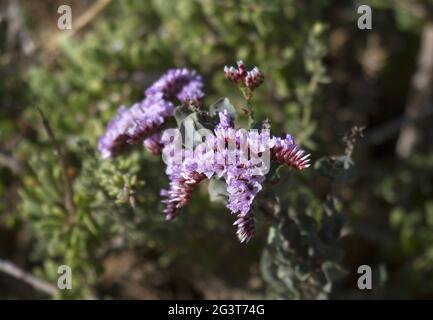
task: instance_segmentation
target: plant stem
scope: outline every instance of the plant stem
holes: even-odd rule
[[[247,99],[248,116],[248,124],[249,128],[251,128],[254,122],[254,110],[252,105],[250,99]]]
[[[239,87],[239,88],[242,93],[242,94],[246,101],[246,104],[247,108],[243,110],[246,112],[246,113],[248,117],[248,124],[249,128],[251,128],[254,122],[254,111],[253,107],[251,103],[252,97],[252,91],[245,87]]]
[[[67,169],[67,165],[64,154],[63,154],[59,144],[49,123],[42,110],[37,106],[35,106],[38,112],[41,117],[43,126],[49,138],[50,142],[54,149],[54,151],[59,161],[62,173],[63,178],[64,194],[64,203],[67,210],[72,218],[75,214],[76,209],[74,204],[73,197],[72,182],[68,174]]]
[[[22,269],[10,262],[2,259],[0,259],[0,271],[22,281],[26,283],[32,287],[37,290],[45,293],[51,296],[54,296],[58,294],[58,290],[55,286],[48,282],[42,279],[36,277]]]

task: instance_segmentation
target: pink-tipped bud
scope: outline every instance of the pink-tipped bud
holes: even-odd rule
[[[259,86],[263,82],[264,78],[263,73],[255,66],[251,71],[247,71],[245,63],[240,59],[237,63],[237,68],[230,66],[232,67],[225,66],[224,71],[226,78],[238,85],[242,85],[246,87],[252,91]]]

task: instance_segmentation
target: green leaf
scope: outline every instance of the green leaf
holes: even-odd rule
[[[208,186],[208,189],[210,201],[214,202],[218,202],[223,204],[226,205],[227,203],[228,198],[227,185],[225,181],[217,179],[211,179]]]
[[[85,213],[83,216],[83,222],[89,231],[92,235],[97,236],[98,232],[98,228],[97,225],[89,213]]]
[[[194,147],[199,144],[203,142],[202,139],[202,134],[199,133],[198,130],[209,130],[208,133],[213,134],[211,129],[213,126],[209,121],[209,120],[195,112],[193,112],[187,116],[183,119],[180,125],[180,131],[183,138],[184,136],[184,141],[193,141],[193,145]]]
[[[210,106],[209,108],[211,116],[217,116],[219,112],[224,112],[222,111],[227,110],[228,114],[234,119],[238,118],[237,117],[237,113],[235,107],[230,103],[229,99],[225,97],[220,99]]]
[[[184,121],[192,112],[185,106],[178,106],[177,108],[176,106],[174,113],[174,117],[179,128],[181,125],[182,121]]]

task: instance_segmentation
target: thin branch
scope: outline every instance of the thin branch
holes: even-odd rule
[[[0,154],[0,167],[2,166],[7,168],[11,170],[14,174],[18,175],[22,173],[24,171],[24,167],[22,164],[12,157],[8,155],[1,153]]]
[[[38,278],[29,273],[12,263],[8,261],[4,260],[0,258],[0,271],[13,277],[26,283],[35,289],[39,291],[47,294],[51,296],[58,294],[58,290],[55,286],[44,280]]]
[[[46,47],[48,51],[53,51],[57,49],[60,42],[65,39],[73,36],[90,23],[96,18],[111,1],[112,0],[99,0],[92,5],[89,9],[76,19],[76,20],[73,24],[73,28],[68,32],[63,31],[57,36],[48,43]]]
[[[58,158],[60,165],[62,173],[63,178],[64,196],[65,207],[72,217],[75,213],[75,205],[73,199],[72,182],[68,174],[67,169],[67,165],[65,157],[63,153],[51,127],[42,110],[37,106],[35,106],[39,113],[41,117],[43,126],[49,138],[50,142],[54,149],[55,153]]]
[[[433,22],[429,20],[424,27],[421,38],[421,45],[418,58],[418,66],[416,71],[412,78],[411,88],[410,90],[405,112],[405,117],[410,120],[418,117],[427,108],[431,108],[430,101],[432,97],[432,92],[431,87],[433,83]],[[399,157],[406,158],[412,154],[413,150],[420,140],[420,132],[418,127],[413,122],[408,124],[404,124],[401,128],[399,137],[396,146],[396,152]]]
[[[353,126],[348,133],[344,136],[342,140],[344,143],[346,147],[344,153],[346,156],[351,157],[354,150],[355,144],[357,142],[358,138],[363,138],[363,132],[365,128],[366,127]]]
[[[408,119],[405,115],[391,120],[381,125],[371,129],[366,133],[366,138],[361,141],[361,144],[367,144],[378,145],[389,139],[393,138],[397,134],[398,134],[400,129],[404,125],[415,125],[433,115],[433,107],[429,106],[424,110],[416,116]]]

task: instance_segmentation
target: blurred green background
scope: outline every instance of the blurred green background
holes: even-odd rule
[[[125,0],[71,1],[73,27],[70,32],[57,29],[57,9],[64,1],[9,0],[0,2],[0,264],[8,262],[56,286],[58,265],[67,264],[73,269],[73,290],[48,294],[0,270],[0,298],[132,298],[136,299],[209,298],[433,298],[433,151],[432,147],[433,25],[433,1],[231,0]],[[312,153],[314,167],[302,174],[288,173],[281,195],[288,198],[284,213],[294,225],[274,228],[288,241],[279,261],[263,249],[275,247],[267,221],[258,221],[257,236],[247,245],[241,245],[235,237],[230,214],[221,204],[210,202],[206,184],[197,189],[188,208],[173,222],[164,221],[158,190],[168,184],[162,161],[140,148],[114,161],[101,161],[96,150],[97,140],[120,104],[130,104],[143,98],[143,90],[170,67],[191,67],[204,76],[207,106],[221,96],[228,96],[235,105],[243,102],[234,85],[224,79],[223,66],[234,64],[240,58],[249,66],[257,65],[267,77],[254,99],[257,118],[270,118],[275,134],[290,132],[305,149]],[[64,194],[61,168],[35,106],[41,107],[66,157],[68,178],[72,181],[76,210],[72,216],[63,204]],[[373,290],[357,289],[358,265],[369,264],[373,272]],[[357,7],[368,3],[372,9],[372,30],[359,30]],[[327,247],[317,272],[312,261],[311,249],[320,250]],[[325,268],[327,260],[343,273],[336,278]],[[363,137],[354,142],[350,133],[364,126]]]

